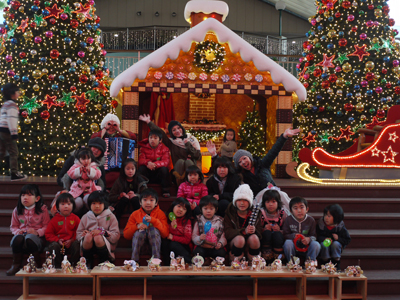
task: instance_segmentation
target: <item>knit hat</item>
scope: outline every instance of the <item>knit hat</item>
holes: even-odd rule
[[[99,137],[97,137],[89,140],[88,147],[93,147],[97,148],[102,151],[103,155],[106,150],[107,146],[105,141]]]
[[[252,162],[253,162],[253,157],[251,153],[245,150],[241,149],[239,149],[235,154],[233,158],[235,165],[236,168],[240,167],[239,166],[239,162],[241,157],[245,156],[249,157]]]
[[[235,204],[237,200],[246,200],[249,202],[250,206],[250,208],[253,204],[253,193],[248,184],[242,184],[234,191],[233,198],[233,205],[236,206],[236,204]]]
[[[169,123],[168,127],[168,131],[170,135],[171,138],[173,139],[177,138],[172,134],[172,128],[177,125],[182,129],[182,137],[180,138],[185,138],[187,137],[186,132],[181,123],[175,120],[173,120]]]

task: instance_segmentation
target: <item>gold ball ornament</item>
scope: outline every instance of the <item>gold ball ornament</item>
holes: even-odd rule
[[[399,67],[395,67],[391,70],[396,74],[399,75],[400,73],[400,67],[398,66]]]
[[[305,137],[305,134],[304,133],[300,133],[299,136],[301,139]]]
[[[42,76],[42,71],[38,69],[36,71],[35,69],[32,73],[33,78],[38,79],[40,79]]]
[[[97,104],[96,107],[99,111],[100,110],[102,109],[102,105],[101,104]]]
[[[385,105],[382,106],[383,111],[384,110],[388,110],[389,108],[389,106],[385,104]]]
[[[361,115],[360,118],[362,121],[366,120],[366,116],[365,115]]]
[[[305,121],[305,116],[304,115],[300,115],[300,121],[303,121],[301,122]]]
[[[35,84],[33,87],[34,92],[35,91],[39,91],[40,88],[39,85]]]
[[[330,12],[329,11],[325,11],[324,14],[324,15],[327,19],[330,15]]]
[[[48,69],[44,68],[45,69],[42,69],[41,73],[42,71],[42,76],[48,75],[49,72]]]
[[[21,6],[18,8],[19,12],[24,13],[24,6]]]
[[[376,9],[374,10],[374,14],[377,18],[380,17],[378,18],[382,17],[382,10],[380,9]]]
[[[315,123],[318,125],[320,125],[322,121],[320,120],[322,119],[316,119]]]
[[[299,100],[298,96],[294,91],[292,94],[292,99],[294,103],[297,103]]]
[[[23,35],[26,41],[27,40],[31,40],[33,36],[33,35],[31,31],[26,31]]]
[[[83,13],[79,13],[77,14],[77,18],[82,24],[84,22],[86,18],[84,14]]]
[[[359,102],[356,106],[356,111],[361,112],[364,110],[364,105],[360,103]]]
[[[375,44],[379,42],[379,38],[375,37],[371,40],[373,41],[371,42]]]
[[[41,158],[42,161],[45,161],[46,159],[45,155],[44,157],[43,155]]]
[[[342,78],[338,78],[336,81],[336,85],[342,87],[340,86],[344,86],[345,82],[346,81]]]
[[[64,158],[58,158],[56,161],[56,165],[58,168],[62,168],[63,167],[65,162]]]
[[[26,118],[24,121],[24,123],[28,125],[31,124],[31,119],[30,118]]]
[[[94,133],[99,131],[99,125],[96,123],[92,123],[90,126],[90,128],[92,131]]]
[[[368,70],[373,70],[375,66],[374,62],[370,61],[368,61],[365,65]]]
[[[323,118],[322,121],[324,124],[328,124],[328,122],[329,122],[327,118]]]
[[[346,63],[342,66],[342,70],[347,73],[348,71],[349,73],[352,69],[352,68],[351,64],[347,63]]]
[[[36,114],[37,112],[38,114],[38,109],[37,108],[33,108],[32,111],[32,112]]]
[[[21,133],[22,131],[20,126],[18,126],[18,133]]]
[[[42,20],[44,21],[41,21],[40,26],[42,27],[46,27],[48,24],[46,20]]]
[[[335,30],[333,30],[333,29],[329,31],[327,35],[328,35],[329,38],[335,38],[337,34]]]

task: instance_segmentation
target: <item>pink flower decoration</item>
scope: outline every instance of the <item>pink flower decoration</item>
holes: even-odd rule
[[[154,77],[155,79],[160,80],[162,77],[162,73],[158,71],[156,73],[155,71]]]
[[[241,80],[241,76],[238,74],[234,74],[232,77],[233,80],[236,81],[240,81]]]
[[[187,78],[187,75],[185,73],[181,72],[179,72],[176,76],[179,80],[183,80]]]
[[[205,73],[201,73],[199,76],[199,78],[203,81],[207,80],[207,74]]]
[[[213,74],[210,76],[211,80],[216,81],[217,81],[219,77],[218,74]]]

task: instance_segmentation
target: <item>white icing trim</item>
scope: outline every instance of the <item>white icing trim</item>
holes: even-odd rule
[[[229,12],[229,7],[226,3],[222,1],[206,0],[194,0],[187,2],[187,3],[185,7],[184,14],[185,21],[189,22],[190,21],[191,13],[200,13],[208,14],[215,13],[219,14],[223,16],[222,21],[226,21],[225,20]]]
[[[252,61],[258,70],[270,72],[273,81],[276,85],[282,83],[286,91],[296,93],[300,101],[304,101],[307,97],[307,93],[305,88],[300,81],[278,64],[248,43],[235,33],[220,22],[212,18],[209,18],[187,31],[127,69],[114,79],[110,88],[110,94],[113,98],[117,96],[121,88],[131,86],[136,78],[145,79],[149,68],[159,68],[163,66],[168,57],[172,60],[177,59],[181,50],[185,52],[189,51],[193,42],[199,42],[203,41],[208,31],[213,31],[217,36],[220,43],[224,43],[228,42],[231,50],[234,53],[240,52],[242,59],[246,62]]]

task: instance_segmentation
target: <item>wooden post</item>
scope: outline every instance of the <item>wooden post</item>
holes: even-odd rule
[[[253,281],[253,299],[256,300],[257,300],[258,294],[258,278],[254,278]]]
[[[23,300],[28,299],[29,295],[29,277],[23,277]]]
[[[144,277],[144,293],[143,291],[144,298],[142,299],[147,300],[147,277]]]
[[[100,276],[95,276],[96,278],[96,299],[100,299],[101,293],[101,281]]]

